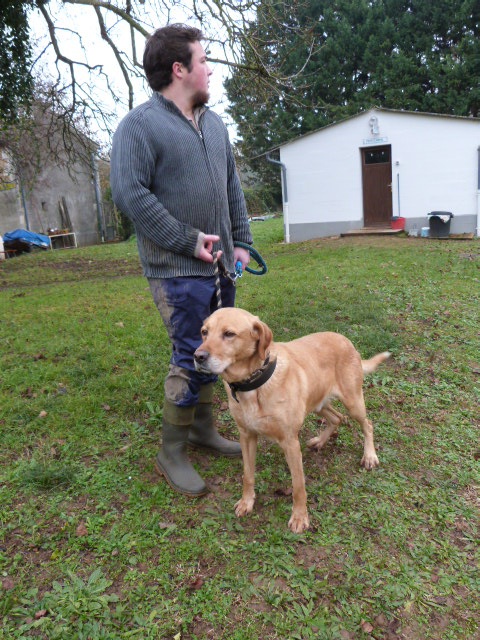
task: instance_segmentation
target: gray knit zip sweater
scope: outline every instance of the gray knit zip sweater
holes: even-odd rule
[[[233,242],[238,241],[251,244],[252,240],[245,202],[226,128],[220,117],[206,108],[198,119],[200,134],[175,105],[159,93],[154,93],[150,100],[130,111],[120,124],[113,138],[111,157],[111,184],[113,199],[118,208],[131,219],[135,227],[140,259],[147,278],[164,278],[182,276],[209,276],[214,274],[213,265],[194,257],[204,233],[220,235],[220,242],[213,247],[224,252],[222,260],[228,270],[234,272]]]

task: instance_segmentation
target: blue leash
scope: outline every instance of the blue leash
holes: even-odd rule
[[[242,248],[248,251],[250,255],[257,263],[257,269],[253,269],[246,265],[246,271],[254,275],[263,275],[268,272],[267,266],[263,258],[257,250],[252,246],[245,243],[239,242],[234,242],[234,246]],[[239,260],[235,266],[235,273],[237,278],[242,277],[243,273],[242,264]]]

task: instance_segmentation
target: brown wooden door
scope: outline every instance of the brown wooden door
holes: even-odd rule
[[[364,227],[379,226],[390,226],[392,215],[392,180],[391,147],[390,145],[367,148],[362,149],[363,202],[364,218]]]

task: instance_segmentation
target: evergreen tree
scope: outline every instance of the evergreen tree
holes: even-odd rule
[[[480,111],[480,3],[476,0],[436,0],[435,4],[422,0],[308,0],[288,4],[272,0],[265,0],[250,27],[252,39],[263,42],[261,50],[243,49],[245,68],[236,70],[226,85],[231,115],[238,125],[243,155],[248,158],[260,154],[282,142],[373,106],[477,117]],[[276,67],[276,72],[269,77],[289,77],[289,83],[266,83],[248,67],[258,66],[258,58],[266,68]],[[308,57],[307,46],[313,39],[315,43]]]
[[[7,122],[14,122],[18,116],[19,105],[27,105],[31,100],[33,88],[33,81],[29,70],[31,55],[27,10],[32,4],[31,0],[12,2],[1,0],[0,6],[0,120]]]

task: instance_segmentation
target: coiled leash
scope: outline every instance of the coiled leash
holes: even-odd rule
[[[220,277],[223,275],[232,281],[235,287],[236,285],[236,280],[243,276],[242,262],[238,261],[235,266],[235,272],[234,276],[227,271],[218,256],[218,252],[213,252],[213,260],[215,280],[217,304],[218,309],[222,308],[221,291]],[[257,269],[253,269],[246,265],[246,271],[254,275],[264,275],[268,270],[265,262],[259,252],[250,245],[240,242],[234,242],[234,247],[240,247],[248,251],[250,255],[257,263]]]
[[[248,251],[250,255],[257,263],[257,269],[253,269],[247,265],[246,267],[246,271],[254,275],[263,275],[268,272],[267,266],[264,260],[258,251],[252,246],[245,243],[239,242],[234,242],[234,247],[239,247],[244,249]],[[237,278],[243,276],[241,262],[237,262],[235,266],[235,271]]]

